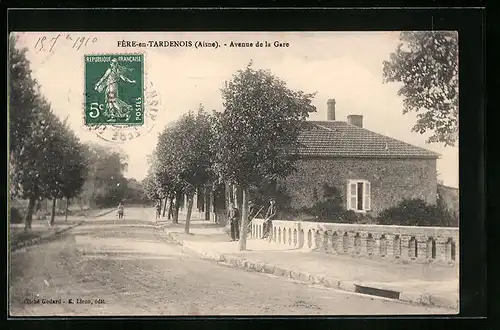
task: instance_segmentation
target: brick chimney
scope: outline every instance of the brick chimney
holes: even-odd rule
[[[363,116],[361,115],[348,115],[347,117],[347,121],[349,124],[357,126],[361,128],[363,127]]]
[[[332,121],[336,120],[335,119],[335,103],[336,105],[335,99],[329,99],[327,102],[327,120]]]

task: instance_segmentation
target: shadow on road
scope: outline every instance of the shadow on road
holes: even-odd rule
[[[122,225],[141,224],[146,224],[153,225],[154,223],[149,220],[131,219],[105,219],[101,220],[89,221],[86,223],[94,225]]]
[[[211,228],[224,228],[224,226],[214,223],[206,221],[208,222],[204,223],[206,222],[191,223],[190,225],[190,229]],[[169,227],[170,228],[184,228],[185,224],[183,220],[180,221],[182,222],[175,224],[170,221],[159,221],[154,223],[156,223],[160,225]]]

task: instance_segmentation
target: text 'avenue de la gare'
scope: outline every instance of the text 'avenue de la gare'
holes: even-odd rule
[[[144,41],[121,40],[117,41],[117,47],[137,47],[160,48],[219,48],[220,46],[219,41],[201,41],[181,40],[172,41],[160,40],[152,41],[154,40]],[[263,41],[249,42],[231,41],[223,44],[223,47],[232,48],[287,48],[291,46],[288,42],[278,41]]]

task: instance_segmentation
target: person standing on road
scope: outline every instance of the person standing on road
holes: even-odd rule
[[[121,219],[123,218],[124,214],[124,205],[120,202],[118,206],[118,218]]]
[[[228,217],[230,223],[231,237],[231,241],[239,240],[239,211],[237,207],[235,206],[230,206]]]
[[[275,200],[276,199],[272,198],[270,200],[270,204],[267,211],[265,219],[264,228],[264,234],[262,238],[262,239],[267,238],[269,239],[267,240],[271,240],[272,234],[271,235],[272,224],[272,220],[274,220],[277,212],[277,208],[275,204]]]

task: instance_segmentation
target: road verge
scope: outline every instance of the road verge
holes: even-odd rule
[[[41,234],[29,239],[19,241],[12,244],[10,249],[11,253],[18,252],[22,252],[28,248],[46,241],[49,241],[66,232],[85,223],[85,219],[83,219],[74,224],[54,231]],[[105,209],[90,218],[96,218],[107,215],[107,214],[111,213],[116,210],[114,209]]]

